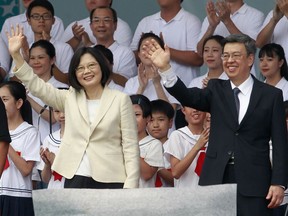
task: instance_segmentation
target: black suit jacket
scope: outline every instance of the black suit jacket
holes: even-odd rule
[[[182,105],[191,107],[211,113],[211,127],[208,147],[205,161],[199,182],[200,185],[207,185],[222,184],[225,168],[232,152],[234,152],[235,160],[235,175],[238,191],[245,196],[266,196],[270,185],[287,185],[288,161],[288,156],[287,133],[283,101],[282,91],[259,81],[253,77],[254,82],[250,100],[246,114],[239,125],[237,114],[232,88],[229,80],[214,79],[209,81],[207,88],[204,89],[194,88],[187,89],[179,78],[177,82],[173,87],[167,88],[168,92],[176,98]],[[273,169],[269,158],[269,141],[271,138],[273,145]]]

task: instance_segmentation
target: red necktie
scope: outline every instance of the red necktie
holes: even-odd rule
[[[162,187],[163,185],[161,178],[157,172],[155,183],[155,187]],[[171,169],[166,169],[170,172],[171,172]]]
[[[162,185],[163,185],[160,177],[158,173],[156,175],[155,187],[162,187]]]
[[[202,169],[205,158],[206,153],[205,151],[206,147],[202,147],[204,148],[201,148],[199,156],[197,162],[195,170],[195,173],[199,176],[200,176]]]
[[[52,174],[54,177],[54,181],[58,181],[57,180],[61,181],[62,179],[62,175],[61,175],[55,171],[53,171]]]
[[[6,156],[6,162],[5,160],[4,170],[6,170],[10,165],[8,158],[8,156]]]

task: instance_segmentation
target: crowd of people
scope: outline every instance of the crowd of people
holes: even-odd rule
[[[194,189],[200,185],[210,185],[232,183],[237,183],[237,215],[267,215],[280,216],[285,214],[287,203],[285,193],[288,183],[288,147],[287,132],[288,112],[288,76],[287,55],[288,45],[286,37],[288,30],[288,0],[275,0],[275,7],[266,17],[261,11],[250,6],[242,0],[207,1],[206,16],[202,24],[198,17],[185,10],[181,5],[184,0],[157,0],[160,9],[158,13],[142,18],[133,34],[127,22],[118,17],[112,0],[83,0],[89,14],[87,18],[72,22],[65,29],[61,18],[55,16],[53,5],[47,0],[23,0],[25,13],[6,19],[2,27],[0,41],[0,112],[1,116],[0,137],[0,215],[34,215],[32,197],[32,191],[41,188],[53,189],[76,188],[119,189],[123,188],[180,187]],[[208,71],[200,75],[202,65]],[[258,56],[259,64],[255,68],[255,61]],[[257,47],[260,51],[256,57]]]

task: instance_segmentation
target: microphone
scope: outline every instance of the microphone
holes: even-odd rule
[[[39,115],[40,117],[41,115],[45,110],[48,106],[49,105],[44,105],[44,107],[40,110]]]

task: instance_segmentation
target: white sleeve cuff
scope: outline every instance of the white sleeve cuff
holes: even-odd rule
[[[168,88],[174,86],[177,81],[178,78],[177,77],[175,73],[172,68],[171,66],[169,69],[163,72],[159,72],[158,70],[158,72],[160,75],[163,82],[164,86]]]

